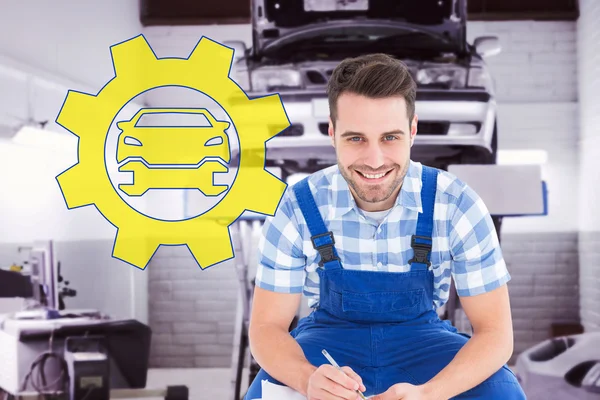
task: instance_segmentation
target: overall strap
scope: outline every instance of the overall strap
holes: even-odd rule
[[[335,242],[332,231],[328,231],[319,211],[309,187],[308,177],[307,176],[293,186],[294,191],[299,205],[303,215],[307,223],[311,235],[311,240],[315,249],[320,253],[321,258],[319,265],[324,267],[325,269],[339,267],[339,258],[334,246]]]
[[[416,234],[412,236],[411,243],[414,252],[414,256],[409,262],[411,265],[411,270],[427,270],[431,264],[430,259],[432,247],[433,223],[433,218],[435,201],[437,184],[437,178],[439,170],[434,168],[422,165],[422,187],[421,191],[422,213],[419,213],[416,230]]]

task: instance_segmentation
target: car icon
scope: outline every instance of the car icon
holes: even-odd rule
[[[231,124],[227,121],[218,120],[205,108],[141,108],[130,120],[117,122],[117,126],[121,131],[118,139],[116,159],[119,164],[123,163],[118,170],[122,172],[133,172],[133,184],[119,184],[120,189],[130,196],[140,196],[150,189],[197,189],[208,196],[216,196],[227,190],[227,185],[214,185],[213,174],[227,172],[231,156],[228,136],[225,131]],[[197,126],[191,125],[177,126],[139,125],[140,119],[149,114],[155,115],[163,114],[172,119],[183,119],[187,115],[204,117],[208,125]]]

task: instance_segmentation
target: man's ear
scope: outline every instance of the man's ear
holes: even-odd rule
[[[417,133],[418,121],[418,116],[416,113],[413,118],[413,120],[411,124],[410,136],[411,148],[414,143],[414,140]]]
[[[333,124],[331,117],[329,117],[329,121],[328,132],[329,137],[331,138],[332,146],[335,147],[335,140],[334,133],[335,135]]]

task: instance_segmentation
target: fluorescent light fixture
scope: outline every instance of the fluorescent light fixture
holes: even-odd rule
[[[500,165],[540,165],[545,164],[548,160],[548,154],[546,150],[532,149],[524,149],[522,150],[498,150],[497,159],[497,163]]]
[[[77,148],[77,137],[70,134],[64,134],[45,129],[41,129],[33,126],[23,126],[12,139],[12,142],[19,145],[41,149],[59,151],[70,151]]]

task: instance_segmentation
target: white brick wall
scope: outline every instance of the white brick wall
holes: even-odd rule
[[[566,232],[564,233],[539,233],[535,235],[528,233],[518,233],[503,235],[502,244],[503,251],[512,279],[509,285],[515,342],[514,359],[523,351],[541,341],[547,339],[553,323],[577,323],[579,319],[579,300],[577,295],[579,280],[577,272],[579,263],[577,251],[577,232]]]
[[[600,200],[600,180],[597,175],[600,168],[600,26],[598,22],[600,18],[600,3],[596,0],[580,0],[581,16],[578,22],[578,55],[580,79],[579,83],[580,97],[580,123],[581,127],[580,152],[580,180],[579,203],[581,235],[579,244],[581,263],[580,273],[581,287],[581,314],[582,322],[587,329],[600,330],[600,253],[598,245],[600,241],[600,210],[597,205]]]
[[[477,22],[468,23],[468,37],[471,42],[476,36],[491,35],[499,36],[503,50],[499,55],[489,59],[490,68],[497,81],[498,98],[500,102],[571,102],[577,100],[576,49],[576,24],[570,21],[547,22],[527,21]]]
[[[201,271],[186,249],[182,248],[166,249],[161,247],[149,267],[150,278],[149,289],[151,298],[149,310],[150,325],[155,333],[152,344],[151,359],[152,366],[161,367],[225,367],[230,365],[236,314],[237,297],[239,290],[233,261],[228,261],[218,266]]]

